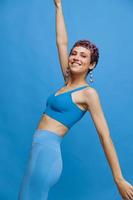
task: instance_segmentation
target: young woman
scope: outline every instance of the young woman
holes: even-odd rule
[[[100,140],[111,169],[113,177],[121,196],[125,200],[133,200],[133,186],[125,180],[122,174],[116,152],[112,141],[110,135],[106,120],[99,99],[98,93],[95,88],[90,87],[86,80],[87,75],[91,73],[96,66],[99,56],[98,48],[88,40],[81,40],[75,43],[68,56],[67,48],[68,40],[62,10],[61,0],[54,0],[56,11],[56,41],[62,72],[64,79],[64,86],[58,91],[50,95],[47,101],[46,108],[37,129],[34,134],[30,156],[26,171],[19,194],[19,200],[44,200],[48,199],[48,194],[51,187],[59,180],[62,170],[61,142],[64,136],[74,124],[82,118],[86,111],[90,112]]]

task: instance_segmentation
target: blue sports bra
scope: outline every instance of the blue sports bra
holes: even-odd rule
[[[52,118],[58,121],[64,125],[69,129],[78,121],[82,118],[86,111],[87,110],[81,110],[73,101],[71,95],[72,92],[77,91],[89,86],[90,85],[85,85],[65,92],[60,94],[56,95],[56,93],[53,94],[48,97],[46,104],[46,108],[43,114],[46,114]]]

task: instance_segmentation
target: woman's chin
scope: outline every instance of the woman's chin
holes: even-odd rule
[[[75,75],[73,74],[77,75],[76,74],[78,75],[81,74],[81,71],[77,70],[71,70],[71,74]]]

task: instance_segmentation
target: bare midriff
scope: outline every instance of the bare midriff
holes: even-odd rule
[[[68,129],[68,128],[56,120],[55,120],[49,116],[45,114],[43,114],[40,121],[38,126],[37,129],[46,130],[48,130],[54,132],[59,135],[62,136],[63,136],[67,133]]]

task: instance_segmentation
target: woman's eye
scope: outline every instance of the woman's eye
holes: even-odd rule
[[[82,55],[82,57],[86,58],[85,57],[87,56]]]

